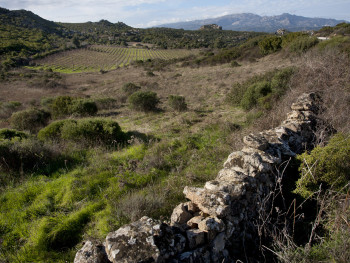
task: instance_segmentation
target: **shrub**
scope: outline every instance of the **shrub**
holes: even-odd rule
[[[56,155],[54,152],[40,142],[36,140],[32,139],[23,139],[21,140],[16,140],[12,141],[8,140],[4,140],[0,141],[0,156],[3,156],[0,159],[0,170],[8,172],[17,172],[22,173],[28,171],[32,171],[43,168],[43,167],[48,165],[50,161],[52,161]]]
[[[72,103],[73,99],[72,97],[68,96],[59,96],[53,100],[51,105],[50,106],[53,117],[56,118],[62,117],[66,116],[70,114],[70,109],[69,109]]]
[[[136,84],[130,82],[125,84],[124,84],[122,88],[123,92],[128,96],[129,96],[134,93],[140,90],[141,88],[141,87],[136,85]]]
[[[177,111],[185,111],[187,109],[187,105],[185,101],[185,97],[176,95],[170,95],[168,99],[168,104],[169,102],[170,107]]]
[[[269,82],[265,81],[261,81],[250,86],[248,88],[244,94],[242,99],[240,105],[243,109],[248,110],[252,109],[259,101],[261,105],[262,103],[262,98],[270,93],[271,93],[271,86]]]
[[[237,67],[242,66],[235,60],[231,62],[231,67]]]
[[[66,125],[71,122],[74,123],[77,121],[68,119],[66,120],[61,120],[50,123],[49,125],[39,131],[37,137],[39,138],[38,139],[46,141],[48,140],[53,141],[62,139],[61,138],[61,130],[64,125]]]
[[[309,153],[305,153],[298,156],[298,158],[302,163],[299,169],[301,173],[301,177],[297,182],[297,187],[295,191],[305,197],[310,195],[319,189],[320,183],[325,187],[331,187],[336,190],[341,190],[345,185],[349,183],[350,177],[350,136],[343,134],[335,134],[329,142],[327,146],[323,147],[318,146]]]
[[[314,46],[319,42],[317,38],[315,37],[305,36],[301,36],[297,38],[289,44],[289,50],[292,52],[297,53],[301,53],[305,52],[309,49]]]
[[[147,71],[146,74],[148,77],[152,77],[157,76],[151,71]]]
[[[98,110],[96,103],[90,100],[82,99],[76,99],[78,100],[74,100],[72,104],[69,108],[70,113],[77,116],[92,116],[96,114]]]
[[[0,103],[0,118],[7,118],[11,116],[13,112],[14,112],[18,111],[21,107],[22,106],[20,102],[16,101],[9,101],[11,102]]]
[[[245,85],[243,85],[237,82],[238,83],[234,83],[231,89],[226,96],[225,101],[226,99],[226,102],[234,106],[239,106],[243,97],[244,93],[245,93],[246,89]]]
[[[49,99],[44,102],[47,103],[49,108],[51,111],[54,118],[59,118],[74,114],[74,115],[79,116],[92,116],[96,114],[98,110],[97,107],[96,103],[90,100],[84,99],[75,98],[68,96],[60,96],[56,98],[50,103]]]
[[[296,68],[289,67],[276,71],[276,70],[268,72],[263,75],[254,76],[253,78],[249,79],[243,83],[235,83],[231,89],[228,93],[225,98],[226,102],[234,106],[240,106],[245,109],[248,110],[256,106],[259,106],[265,109],[270,109],[275,101],[281,96],[285,93],[289,85],[292,75],[296,72]]]
[[[11,129],[6,129],[6,128],[4,129],[0,129],[0,140],[10,140],[15,138],[22,139],[26,138],[29,136],[26,133]]]
[[[117,100],[113,98],[107,97],[105,98],[98,98],[94,99],[94,103],[95,102],[98,109],[99,110],[109,109],[114,108],[118,106]]]
[[[159,103],[159,100],[156,93],[154,92],[149,91],[143,92],[144,91],[139,91],[134,93],[128,97],[128,102],[130,103],[130,107],[133,109],[140,111],[155,111],[158,103]]]
[[[117,122],[111,120],[95,118],[97,119],[88,118],[90,119],[72,120],[63,120],[54,122],[50,124],[46,127],[39,131],[38,138],[42,140],[50,140],[48,141],[57,140],[69,141],[79,143],[91,146],[96,145],[104,144],[105,145],[115,145],[120,143],[124,143],[125,139],[125,134],[122,132],[120,127]]]
[[[282,38],[277,36],[274,36],[266,38],[259,42],[259,47],[262,54],[265,55],[276,52],[282,48]]]
[[[19,130],[27,130],[31,132],[35,132],[36,131],[41,127],[45,126],[48,122],[50,117],[50,113],[46,112],[46,111],[33,108],[21,111],[12,114],[10,122],[12,127]]]

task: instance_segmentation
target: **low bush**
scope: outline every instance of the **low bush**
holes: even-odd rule
[[[83,116],[92,116],[96,114],[98,110],[96,103],[90,100],[82,99],[76,99],[78,100],[74,100],[72,104],[69,109],[69,110],[73,115],[82,117]]]
[[[295,192],[305,197],[307,197],[319,189],[320,185],[324,188],[332,187],[332,189],[339,191],[350,181],[350,136],[343,134],[336,134],[329,142],[327,146],[323,147],[318,146],[309,153],[301,154],[298,158],[302,163],[300,167],[301,177],[297,182],[297,187]]]
[[[0,158],[0,170],[6,172],[13,173],[12,172],[21,174],[25,172],[29,172],[39,170],[49,165],[51,161],[57,157],[56,153],[42,143],[37,140],[33,139],[24,139],[20,140],[0,140],[0,156],[3,158]],[[6,183],[0,181],[2,183]]]
[[[49,141],[58,140],[65,141],[69,141],[85,145],[92,146],[97,145],[116,146],[120,144],[125,142],[125,136],[117,122],[111,120],[96,118],[97,119],[87,118],[89,119],[71,120],[62,120],[54,122],[50,124],[46,127],[39,131],[38,136],[39,140]]]
[[[273,37],[268,37],[264,39],[259,42],[259,47],[262,54],[265,55],[276,52],[282,48],[282,38],[278,36],[271,36]]]
[[[123,92],[128,96],[129,96],[134,93],[140,90],[141,88],[141,87],[136,85],[136,84],[130,82],[125,84],[124,84],[122,88]]]
[[[246,110],[249,110],[255,106],[258,102],[262,102],[264,97],[271,93],[271,85],[269,82],[265,81],[261,81],[254,84],[248,87],[248,88],[244,94],[240,104],[241,107]]]
[[[98,98],[94,99],[94,103],[95,102],[98,109],[98,110],[102,110],[116,108],[118,105],[118,103],[116,99],[108,97],[104,97],[106,98]]]
[[[235,83],[231,89],[228,93],[225,98],[226,102],[234,106],[241,106],[244,110],[249,110],[257,106],[263,109],[271,109],[275,101],[285,93],[289,85],[292,75],[296,72],[295,68],[290,67],[275,71],[268,72],[263,75],[256,76],[250,79],[243,83]]]
[[[39,129],[47,124],[50,118],[50,113],[46,112],[46,111],[33,108],[29,109],[13,113],[10,120],[11,126],[16,129],[21,130],[27,130],[31,132],[35,132],[39,130]]]
[[[22,105],[20,102],[16,101],[8,101],[10,102],[5,102],[1,103],[0,101],[0,118],[7,118],[11,116],[12,114],[13,113],[19,110],[21,110],[20,109]]]
[[[50,110],[54,118],[61,118],[69,115],[82,116],[92,116],[96,114],[98,110],[96,103],[91,100],[85,99],[75,98],[68,96],[60,96],[56,98],[55,97],[52,101],[48,100],[44,100]]]
[[[144,91],[139,91],[134,93],[128,97],[128,102],[130,103],[130,107],[135,110],[148,112],[151,111],[155,111],[159,102],[159,98],[155,92],[148,91],[142,92]]]
[[[28,134],[13,129],[9,129],[3,128],[5,129],[0,129],[0,140],[4,140],[21,139],[28,138]]]
[[[72,104],[73,98],[69,96],[60,96],[56,98],[55,98],[49,106],[49,107],[54,118],[57,118],[66,116],[70,114],[70,107]]]
[[[301,36],[292,41],[288,46],[289,51],[296,53],[303,53],[305,52],[314,46],[318,44],[319,40],[315,37],[312,37],[307,35],[305,36]]]
[[[185,97],[176,95],[170,95],[168,99],[168,104],[169,102],[170,107],[177,111],[183,111],[187,110],[187,105],[185,101]]]
[[[37,136],[38,138],[39,139],[43,141],[57,141],[61,140],[61,130],[64,125],[68,125],[68,123],[73,122],[71,123],[76,123],[76,121],[75,120],[67,119],[65,120],[61,120],[55,121],[51,123],[47,126],[39,131]]]

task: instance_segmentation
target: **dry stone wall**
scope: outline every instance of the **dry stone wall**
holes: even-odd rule
[[[291,107],[292,111],[287,115],[287,119],[278,127],[255,134],[249,134],[243,138],[245,146],[242,150],[231,153],[214,181],[207,181],[203,188],[185,187],[183,192],[189,201],[178,205],[173,211],[169,224],[146,217],[120,228],[116,231],[108,234],[104,245],[105,251],[92,246],[92,242],[87,242],[77,254],[74,262],[175,262],[236,262],[235,251],[239,249],[243,239],[253,239],[256,231],[253,221],[257,216],[263,200],[274,188],[276,179],[282,164],[299,153],[311,147],[314,135],[314,130],[317,120],[316,116],[318,108],[316,104],[317,96],[313,93],[301,95]]]

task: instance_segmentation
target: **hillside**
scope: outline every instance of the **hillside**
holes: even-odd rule
[[[91,240],[98,244],[97,251],[103,252],[106,235],[145,216],[168,222],[173,221],[172,210],[179,205],[185,223],[163,232],[170,242],[160,242],[160,248],[173,249],[162,262],[167,262],[175,250],[187,252],[176,258],[177,262],[186,262],[196,255],[207,257],[203,262],[219,262],[203,252],[205,246],[212,245],[225,257],[240,262],[350,262],[349,224],[350,220],[349,188],[350,152],[350,89],[350,51],[349,24],[344,23],[322,29],[313,36],[303,32],[287,33],[283,36],[223,30],[134,29],[120,22],[115,24],[105,20],[78,24],[58,24],[62,34],[47,33],[39,27],[44,22],[36,19],[38,28],[26,28],[23,21],[19,25],[1,24],[2,62],[26,57],[28,65],[2,68],[0,77],[0,262],[73,262],[76,252]],[[209,211],[185,208],[186,197],[198,203],[222,204]],[[313,94],[300,98],[290,114],[290,106],[303,93]],[[119,41],[126,43],[135,39],[135,46],[114,45]],[[214,181],[219,172],[229,183]],[[127,238],[123,244],[139,244],[134,238]],[[179,246],[171,246],[173,237],[181,241]],[[168,229],[163,225],[156,225],[152,231]],[[205,192],[204,185],[220,192]],[[131,263],[142,254],[138,248]],[[324,41],[318,40],[317,35],[331,37]],[[4,16],[10,14],[5,10],[0,10]],[[230,155],[223,170],[224,160]],[[183,194],[184,187],[191,190]],[[117,249],[110,254],[117,255]]]
[[[318,30],[325,26],[333,26],[344,21],[337,20],[333,19],[311,18],[293,15],[286,13],[276,16],[261,16],[249,13],[244,13],[238,14],[227,15],[220,17],[201,20],[197,20],[185,22],[179,22],[175,23],[158,25],[158,27],[164,27],[189,30],[198,30],[201,26],[209,24],[216,24],[220,26],[225,30],[247,31],[266,32],[276,32],[278,29],[283,28],[291,32],[306,30]]]
[[[128,42],[132,42],[148,44],[155,48],[171,49],[178,48],[219,48],[236,46],[250,38],[260,35],[262,33],[248,32],[222,31],[189,31],[174,29],[153,28],[149,29],[139,29],[133,28],[121,22],[116,23],[112,23],[106,20],[102,20],[98,22],[76,23],[57,23],[43,19],[29,11],[21,10],[9,10],[2,8],[0,10],[0,56],[1,60],[0,71],[19,65],[23,65],[27,64],[34,58],[43,57],[57,52],[88,45],[98,44],[127,46]]]

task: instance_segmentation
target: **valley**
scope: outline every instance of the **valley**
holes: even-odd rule
[[[169,222],[174,207],[187,200],[182,192],[185,186],[198,187],[215,178],[229,154],[243,147],[243,136],[280,126],[292,104],[303,93],[317,94],[317,125],[312,135],[312,148],[299,155],[288,153],[286,177],[276,180],[276,203],[263,211],[272,211],[263,223],[253,216],[248,223],[259,227],[256,240],[262,243],[251,253],[245,251],[245,245],[227,248],[230,258],[255,262],[297,262],[306,256],[311,260],[336,260],[350,256],[345,248],[349,243],[347,223],[349,219],[348,188],[350,114],[349,30],[350,24],[345,23],[322,29],[311,36],[304,32],[288,33],[282,36],[264,33],[224,31],[190,31],[167,29],[134,29],[120,22],[115,24],[104,20],[94,23],[50,23],[24,11],[14,13],[11,19],[6,18],[9,12],[0,9],[1,21],[12,21],[0,26],[5,33],[1,39],[0,112],[0,262],[73,262],[75,255],[87,239],[102,242],[108,233],[145,216]],[[315,171],[312,178],[306,173],[304,159],[314,163]],[[34,21],[41,21],[36,29],[23,27],[28,16]],[[319,41],[316,36],[332,36],[329,40]],[[21,33],[26,37],[16,40]]]

